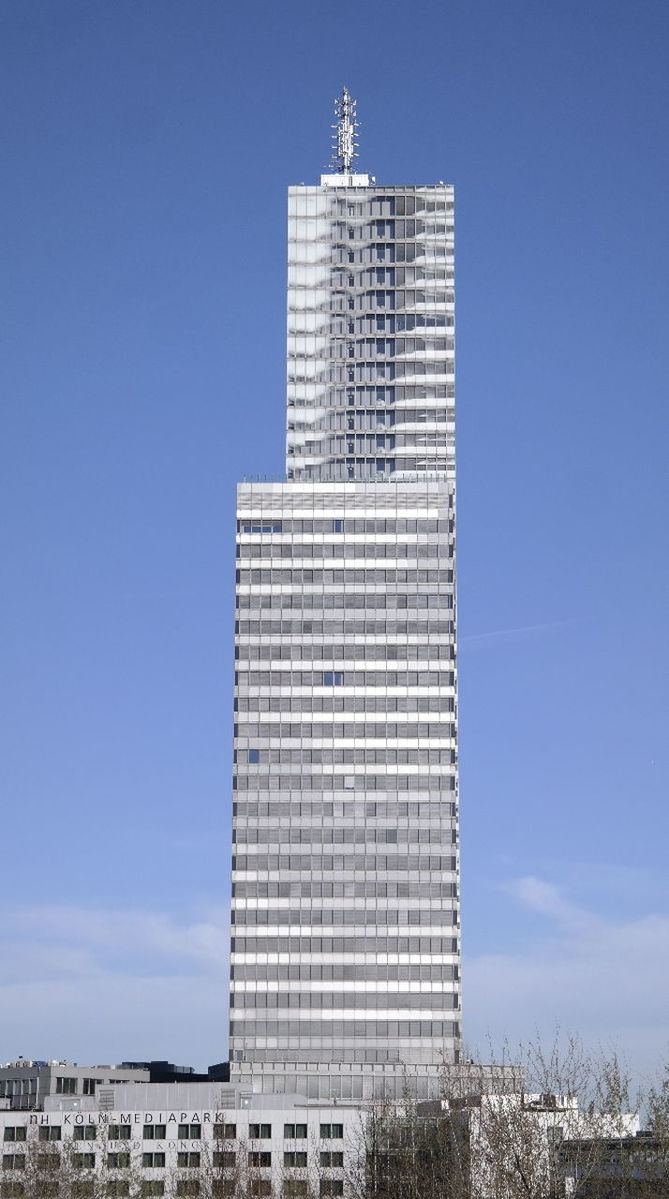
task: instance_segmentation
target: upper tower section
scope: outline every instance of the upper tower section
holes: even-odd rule
[[[287,443],[287,478],[297,480],[342,481],[415,478],[417,474],[454,478],[454,197],[451,185],[380,187],[372,176],[352,173],[357,151],[355,102],[345,88],[334,107],[332,174],[321,175],[320,186],[289,188]]]

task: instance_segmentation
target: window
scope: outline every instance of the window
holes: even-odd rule
[[[112,1168],[125,1169],[130,1167],[130,1152],[111,1152],[107,1154],[107,1164],[108,1168]]]
[[[26,1127],[22,1125],[20,1126],[6,1126],[4,1132],[4,1142],[26,1142]]]
[[[213,1164],[215,1168],[227,1169],[234,1168],[236,1161],[236,1153],[233,1151],[224,1151],[220,1152],[214,1152],[213,1157]]]
[[[163,1181],[147,1181],[145,1180],[141,1182],[140,1193],[143,1199],[154,1196],[162,1196],[165,1192],[165,1185]]]
[[[236,1139],[237,1133],[236,1124],[215,1123],[214,1126],[214,1139],[221,1139],[232,1140]]]
[[[178,1180],[176,1188],[176,1196],[192,1196],[199,1195],[200,1191],[200,1184],[198,1180]]]
[[[21,1170],[25,1169],[25,1154],[20,1154],[4,1154],[2,1161],[2,1166],[3,1170]]]
[[[57,1199],[59,1192],[59,1185],[58,1181],[42,1180],[41,1178],[40,1183],[40,1199]]]
[[[344,533],[344,519],[333,519],[332,524],[332,531],[336,533]]]
[[[320,1153],[320,1163],[321,1167],[343,1167],[343,1151],[326,1151]]]
[[[296,1180],[292,1179],[283,1181],[282,1195],[289,1199],[289,1197],[308,1196],[308,1184],[307,1180]]]
[[[60,1152],[48,1152],[46,1153],[38,1153],[36,1158],[37,1170],[44,1171],[55,1170],[60,1168],[61,1160]]]
[[[121,1180],[113,1180],[107,1183],[106,1192],[108,1196],[118,1197],[123,1196],[129,1196],[130,1192],[130,1185],[129,1181]]]
[[[248,750],[248,764],[258,764],[260,761],[260,753],[259,749],[254,748]]]
[[[307,1135],[307,1124],[284,1124],[284,1139],[306,1139]]]
[[[271,1124],[259,1124],[251,1123],[249,1126],[249,1137],[252,1139],[271,1139]]]
[[[234,1179],[212,1180],[212,1195],[213,1199],[232,1199],[236,1192],[236,1183]]]
[[[143,1127],[143,1139],[165,1140],[166,1136],[166,1124],[145,1124]],[[130,1128],[128,1127],[128,1136],[130,1133]]]
[[[339,1196],[343,1195],[343,1180],[337,1179],[322,1179],[320,1182],[320,1196]]]
[[[337,686],[343,684],[343,673],[335,671],[335,672],[329,671],[327,672],[323,672],[322,681],[323,685],[328,686]]]
[[[108,1127],[108,1139],[112,1141],[117,1140],[131,1140],[131,1129],[129,1125],[110,1124]]]
[[[56,1094],[77,1094],[77,1079],[74,1077],[70,1077],[58,1076],[56,1079]]]
[[[61,1125],[55,1125],[53,1126],[39,1126],[38,1140],[42,1141],[61,1141]]]
[[[0,1196],[4,1199],[18,1199],[25,1194],[23,1184],[18,1182],[2,1182],[0,1189]]]
[[[343,1124],[320,1124],[320,1137],[323,1139],[343,1139]]]
[[[258,1180],[251,1180],[250,1191],[251,1195],[260,1199],[271,1196],[272,1192],[272,1188],[271,1181],[262,1179]]]
[[[72,1156],[72,1164],[74,1169],[91,1169],[95,1167],[95,1153],[74,1153]]]
[[[201,1139],[201,1123],[193,1123],[191,1124],[180,1124],[178,1128],[178,1139]]]
[[[266,1168],[271,1166],[271,1152],[265,1151],[250,1151],[248,1155],[248,1162],[249,1166],[257,1168]]]
[[[71,1193],[72,1199],[94,1199],[95,1193],[95,1184],[94,1180],[88,1180],[84,1181],[80,1180],[72,1183]]]
[[[144,1152],[142,1156],[142,1165],[146,1168],[163,1168],[165,1165],[165,1154],[161,1152],[151,1153]]]
[[[244,533],[259,533],[263,534],[282,533],[282,526],[281,522],[274,522],[276,523],[260,524],[243,524],[241,530]]]
[[[98,1079],[84,1078],[82,1081],[82,1089],[84,1095],[94,1095],[96,1090],[96,1086],[102,1085],[103,1079]]]
[[[307,1155],[306,1151],[286,1151],[284,1154],[284,1167],[303,1168],[307,1166]]]
[[[177,1164],[179,1168],[199,1168],[200,1164],[200,1152],[179,1152],[177,1155]]]
[[[73,1140],[78,1141],[91,1141],[96,1139],[97,1130],[95,1126],[91,1125],[84,1126],[78,1126],[73,1129]]]

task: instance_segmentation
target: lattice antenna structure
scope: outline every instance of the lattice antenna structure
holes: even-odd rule
[[[358,157],[357,131],[359,127],[356,117],[356,101],[352,99],[348,89],[344,87],[340,96],[335,101],[334,109],[337,120],[332,127],[332,151],[331,166],[336,174],[347,174],[351,172],[353,160]]]

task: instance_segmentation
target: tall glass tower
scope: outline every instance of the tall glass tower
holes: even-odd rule
[[[453,190],[451,186],[380,186],[370,175],[354,173],[356,106],[345,89],[336,104],[334,165],[317,186],[289,189],[287,482],[247,484],[238,487],[233,902],[230,1054],[235,1076],[264,1091],[300,1090],[315,1098],[350,1098],[401,1093],[409,1077],[421,1096],[436,1092],[441,1065],[457,1063],[460,1034],[455,556]]]

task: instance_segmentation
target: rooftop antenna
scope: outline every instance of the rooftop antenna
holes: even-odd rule
[[[331,127],[333,131],[332,138],[332,152],[331,165],[336,174],[347,174],[351,172],[353,159],[358,157],[356,136],[359,125],[356,119],[356,101],[352,99],[348,89],[344,87],[341,94],[335,101],[334,108],[337,121]]]

